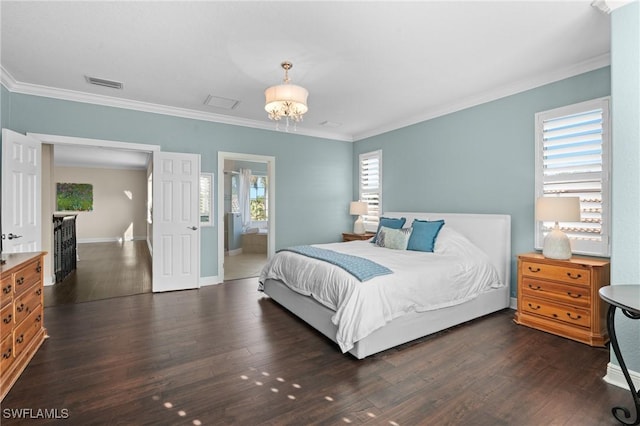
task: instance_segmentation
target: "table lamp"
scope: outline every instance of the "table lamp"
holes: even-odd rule
[[[350,209],[349,211],[351,215],[356,215],[359,217],[355,220],[354,225],[353,234],[365,234],[364,222],[362,216],[368,213],[368,206],[366,202],[356,201],[350,202]]]
[[[536,220],[541,221],[548,221],[555,222],[554,228],[545,236],[543,244],[543,253],[544,257],[553,259],[566,260],[571,258],[571,248],[569,239],[565,233],[560,230],[558,222],[579,222],[581,218],[580,211],[580,201],[579,197],[539,197],[536,203]]]

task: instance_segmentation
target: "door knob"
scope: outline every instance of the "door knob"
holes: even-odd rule
[[[21,235],[17,235],[12,233],[9,233],[7,237],[10,240],[19,238],[23,237]]]
[[[186,227],[189,229],[194,230],[194,231],[198,229],[196,226],[192,226],[190,227]]]

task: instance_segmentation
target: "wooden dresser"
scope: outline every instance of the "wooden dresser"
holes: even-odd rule
[[[4,398],[43,342],[46,336],[43,319],[43,264],[44,252],[30,253],[4,254],[7,263],[2,265],[1,276],[0,311],[0,334],[1,344],[0,375],[0,401]]]
[[[537,253],[518,255],[518,269],[517,310],[514,321],[518,324],[524,325],[571,339],[594,346],[605,346],[608,340],[606,325],[606,303],[597,295],[600,288],[609,284],[610,264],[608,260],[592,258],[573,257],[569,260],[560,260],[548,259]]]

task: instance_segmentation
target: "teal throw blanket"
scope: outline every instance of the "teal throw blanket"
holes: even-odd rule
[[[361,282],[369,280],[377,276],[389,274],[393,273],[390,269],[377,263],[367,259],[352,255],[345,254],[330,250],[306,245],[286,248],[278,251],[289,251],[313,258],[325,261],[335,265],[343,269],[355,277]]]

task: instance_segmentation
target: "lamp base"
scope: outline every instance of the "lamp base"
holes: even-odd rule
[[[547,258],[561,260],[569,260],[572,256],[571,248],[569,239],[565,233],[563,232],[556,226],[552,231],[548,233],[544,239],[543,246],[543,256]]]
[[[363,216],[358,216],[354,223],[353,233],[356,234],[360,235],[365,234],[365,230],[364,223],[362,217]]]

